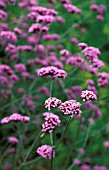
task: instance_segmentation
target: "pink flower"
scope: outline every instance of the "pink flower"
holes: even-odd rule
[[[70,115],[72,118],[76,113],[76,115],[80,115],[81,113],[81,112],[80,108],[81,104],[75,100],[69,100],[65,102],[60,105],[59,107],[62,112],[64,112],[64,114]]]
[[[14,136],[10,136],[9,138],[8,136],[8,142],[14,144],[18,144],[19,140],[15,137]]]
[[[9,117],[6,117],[4,118],[0,121],[1,124],[8,124],[10,120],[9,121]]]
[[[10,115],[9,120],[12,121],[22,121],[23,119],[22,115],[21,115],[17,113],[12,113],[14,114]]]
[[[80,165],[81,164],[81,160],[80,160],[76,158],[75,157],[74,162],[76,165]]]
[[[66,78],[67,77],[67,73],[63,70],[56,68],[58,67],[51,66],[47,66],[49,67],[44,67],[38,70],[34,70],[37,72],[38,76],[48,76],[49,75],[53,78],[59,77],[60,78]]]
[[[93,47],[89,46],[91,47],[86,47],[82,52],[87,58],[90,62],[93,62],[94,59],[98,59],[98,57],[100,54],[101,53],[99,49],[94,47]]]
[[[42,131],[45,132],[52,132],[52,131],[56,126],[60,126],[60,122],[61,122],[58,116],[52,113],[46,112],[43,114],[45,117],[45,122],[46,123],[42,124]]]
[[[104,143],[104,147],[108,149],[109,149],[109,141],[105,141]]]
[[[12,170],[12,164],[10,163],[6,163],[5,162],[4,167],[5,170],[10,169]]]
[[[61,103],[61,100],[58,99],[54,97],[52,97],[48,98],[45,102],[45,109],[46,107],[49,111],[51,109],[49,108],[54,108],[58,107]]]
[[[92,100],[96,100],[97,98],[97,96],[93,93],[95,92],[91,91],[85,90],[87,91],[82,91],[81,96],[82,97],[84,102],[87,101]]]
[[[101,87],[107,87],[109,84],[109,74],[105,72],[101,72],[103,73],[98,73],[98,78],[99,76],[98,81],[98,85]]]
[[[85,152],[84,148],[80,148],[79,150],[78,148],[78,153],[83,154],[81,155],[85,155],[86,152]]]
[[[53,150],[51,146],[47,145],[42,145],[42,146],[38,148],[36,152],[44,158],[47,158],[52,159],[50,158],[55,157],[55,151],[51,151]],[[53,153],[52,154],[52,152],[53,152]]]
[[[11,149],[10,147],[7,151],[8,155],[9,154],[15,153],[16,150],[13,146]]]
[[[83,49],[82,50],[86,48],[87,47],[89,46],[85,43],[79,43],[78,45],[79,49]]]
[[[91,170],[90,166],[86,164],[83,164],[80,169],[83,170]]]
[[[0,38],[7,41],[12,41],[10,42],[16,43],[17,41],[17,37],[14,32],[8,31],[1,31],[0,34]]]
[[[16,64],[15,64],[14,68],[18,71],[21,72],[21,73],[26,71],[26,66],[24,64],[20,63]]]
[[[25,122],[29,122],[30,121],[30,117],[26,116],[22,116],[22,115],[17,113],[13,113],[13,114],[7,117],[3,118],[0,122],[2,124],[6,124],[10,122],[10,121],[14,121],[14,122],[18,121]]]

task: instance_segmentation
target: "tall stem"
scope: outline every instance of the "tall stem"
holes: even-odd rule
[[[53,140],[53,132],[51,132],[50,135],[51,145],[52,147],[51,160],[50,170],[53,170],[53,143],[54,145]]]
[[[56,148],[62,140],[65,133],[67,129],[72,118],[73,117],[70,117],[66,125],[61,137],[58,142],[55,146]]]

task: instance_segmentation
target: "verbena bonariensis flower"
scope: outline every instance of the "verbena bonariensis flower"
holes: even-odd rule
[[[82,50],[86,48],[87,47],[89,46],[87,44],[82,42],[83,43],[79,43],[78,45],[79,49],[83,49]]]
[[[60,54],[66,57],[67,57],[71,56],[70,52],[68,50],[64,49],[60,51]]]
[[[6,20],[8,16],[8,14],[4,11],[0,9],[0,20]]]
[[[87,101],[92,100],[96,100],[97,98],[96,93],[95,95],[93,91],[85,90],[86,91],[82,91],[81,96],[82,97],[84,102]]]
[[[15,137],[13,136],[9,136],[7,139],[9,143],[16,144],[18,144],[19,140]]]
[[[90,166],[86,164],[82,164],[84,165],[81,165],[80,170],[91,170]]]
[[[8,31],[1,31],[0,34],[0,38],[3,40],[10,41],[14,43],[18,42],[17,41],[17,37],[14,32]]]
[[[82,53],[86,56],[89,61],[93,63],[94,58],[95,59],[98,59],[98,57],[100,54],[100,50],[97,48],[89,46],[90,47],[86,47],[83,51],[82,49]]]
[[[16,64],[15,63],[14,67],[16,70],[22,73],[22,72],[26,72],[26,66],[24,64],[20,63]]]
[[[8,2],[14,5],[16,1],[17,0],[8,0]]]
[[[11,163],[5,163],[4,165],[4,169],[7,170],[8,169],[12,169],[13,168]]]
[[[70,4],[64,4],[64,8],[68,11],[66,12],[72,13],[81,14],[82,11],[76,7],[76,6],[69,3]]]
[[[43,24],[35,23],[37,24],[32,24],[32,25],[29,29],[30,34],[31,33],[36,33],[34,32],[39,31],[48,32],[49,28],[46,26],[41,25]]]
[[[99,69],[104,67],[104,63],[100,60],[98,59],[94,59],[93,62],[93,67],[98,68]]]
[[[36,19],[36,22],[43,22],[45,24],[49,24],[55,22],[55,17],[53,16],[48,15],[42,16],[43,15],[38,15]]]
[[[109,84],[109,74],[105,72],[101,72],[103,73],[98,73],[98,85],[101,87],[107,87]]]
[[[4,9],[6,6],[5,2],[1,1],[0,4],[0,8]]]
[[[107,170],[109,169],[105,166],[103,166],[95,165],[93,168],[93,170]]]
[[[56,108],[57,107],[61,104],[61,100],[58,99],[54,97],[51,97],[46,100],[44,106],[45,104],[45,109],[46,107],[49,111],[51,108]]]
[[[108,149],[109,149],[109,141],[105,141],[104,143],[104,147]]]
[[[64,114],[70,115],[72,117],[75,115],[80,115],[81,113],[81,112],[80,108],[81,104],[75,100],[69,100],[65,102],[60,105],[59,107],[62,112],[64,112]]]
[[[59,77],[60,78],[66,78],[67,77],[67,73],[63,70],[56,68],[58,67],[51,66],[47,66],[49,67],[44,67],[40,69],[36,70],[38,69],[34,70],[37,72],[38,76],[49,76],[49,75],[53,78]]]
[[[39,146],[36,152],[44,158],[47,158],[52,159],[50,158],[55,157],[55,151],[53,151],[52,147],[48,145],[42,145],[40,148]]]
[[[7,152],[9,154],[15,153],[16,149],[13,147],[12,147],[8,149]]]
[[[7,117],[3,118],[0,122],[2,124],[7,124],[11,121],[15,121],[14,122],[18,121],[25,122],[25,123],[30,121],[30,117],[26,116],[22,116],[22,115],[17,113],[13,113],[13,114]]]
[[[81,164],[81,160],[77,158],[74,159],[74,164],[78,166]]]
[[[6,48],[5,47],[5,51],[10,53],[11,54],[16,53],[16,46],[12,44],[8,44]]]
[[[61,122],[59,118],[60,117],[50,112],[49,114],[49,112],[45,112],[43,115],[45,116],[45,122],[46,123],[42,124],[42,131],[45,132],[52,132],[52,131],[56,126],[60,126],[60,122]]]

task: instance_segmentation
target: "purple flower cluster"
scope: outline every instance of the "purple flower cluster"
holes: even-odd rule
[[[108,149],[109,149],[109,141],[105,141],[104,143],[104,147]]]
[[[104,20],[104,13],[106,9],[107,8],[103,5],[98,5],[94,3],[90,6],[90,10],[95,11],[97,12],[96,19],[102,21]]]
[[[89,61],[92,62],[95,60],[93,59],[97,59],[100,54],[100,52],[98,48],[92,47],[85,47],[87,48],[83,49],[82,53],[86,56]]]
[[[19,140],[15,137],[13,136],[9,136],[8,138],[8,142],[14,144],[18,144]]]
[[[13,114],[7,117],[3,118],[0,122],[2,124],[7,124],[12,121],[17,122],[18,121],[25,122],[25,123],[30,121],[30,118],[27,116],[22,116],[22,115],[17,113],[13,113]]]
[[[1,31],[0,34],[0,39],[2,40],[9,41],[10,43],[10,41],[14,43],[18,42],[17,41],[17,37],[14,32],[8,31]]]
[[[38,70],[36,68],[36,71],[39,77],[40,76],[48,76],[48,75],[52,77],[53,78],[57,78],[55,77],[62,78],[66,78],[67,77],[67,73],[63,70],[56,68],[58,67],[51,66],[47,66],[49,67],[44,67]]]
[[[30,13],[28,14],[28,18],[33,19],[35,19],[37,23],[38,22],[42,22],[44,24],[49,24],[56,21],[56,20],[55,16],[59,13],[55,10],[40,6],[34,6],[29,8]]]
[[[82,11],[74,5],[73,5],[69,3],[65,3],[64,6],[64,7],[66,10],[66,11],[70,13],[81,14]]]
[[[81,96],[82,97],[84,102],[91,100],[96,100],[97,98],[97,97],[94,93],[93,91],[85,90],[86,91],[82,91]]]
[[[58,116],[50,112],[51,113],[48,112],[46,112],[42,115],[45,116],[45,121],[43,125],[42,123],[42,131],[45,132],[52,132],[52,131],[56,126],[60,126],[60,122],[61,122]]]
[[[82,64],[86,63],[86,70],[87,70],[93,74],[97,74],[99,68],[100,69],[104,67],[104,63],[99,59],[98,58],[98,57],[100,54],[101,53],[99,49],[91,46],[89,46],[85,43],[79,43],[78,45],[79,49],[81,49],[83,54],[87,57],[88,61],[91,62],[92,65],[89,65],[86,61]]]
[[[69,100],[65,102],[60,105],[59,107],[62,112],[64,112],[64,114],[69,115],[72,117],[75,115],[80,115],[81,113],[81,112],[80,108],[81,104],[75,100]]]
[[[37,31],[48,32],[49,28],[48,27],[41,24],[35,23],[37,24],[32,24],[32,25],[29,29],[30,34],[31,33],[35,33]]]
[[[52,159],[50,158],[55,157],[55,151],[53,151],[52,147],[48,145],[42,145],[40,148],[39,146],[36,152],[44,158],[47,158]]]
[[[8,14],[4,11],[0,9],[0,20],[7,20]]]
[[[102,73],[98,73],[98,85],[101,87],[107,87],[109,84],[109,74],[105,72],[100,72]]]
[[[10,66],[3,64],[1,64],[0,67],[0,83],[2,86],[6,85],[11,88],[13,87],[13,83],[19,80],[18,76],[15,74],[14,73]]]
[[[58,99],[54,97],[52,97],[48,98],[45,102],[45,109],[46,107],[49,111],[51,108],[56,108],[57,107],[61,104],[61,100]]]
[[[69,57],[66,62],[68,64],[73,65],[77,67],[81,67],[81,66],[84,61],[84,60],[80,54],[76,54],[76,55],[73,56],[75,57]]]
[[[93,168],[93,170],[107,170],[109,169],[105,166],[103,166],[95,165]]]

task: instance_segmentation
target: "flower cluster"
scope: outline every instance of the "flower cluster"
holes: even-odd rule
[[[61,100],[58,99],[54,97],[52,97],[48,98],[45,102],[45,109],[46,107],[49,111],[51,108],[56,108],[57,107],[61,104]]]
[[[22,115],[17,113],[13,113],[13,114],[7,117],[3,118],[0,122],[2,124],[7,124],[11,121],[15,121],[14,122],[18,121],[25,122],[29,122],[30,120],[31,119],[27,116],[22,116]]]
[[[52,132],[52,131],[56,126],[60,126],[60,122],[61,122],[58,116],[50,112],[51,113],[48,112],[46,112],[42,115],[45,116],[45,121],[43,125],[42,123],[42,131],[45,132]]]
[[[98,55],[100,55],[101,52],[100,52],[98,48],[92,47],[87,47],[82,51],[85,56],[86,56],[89,61],[93,62],[94,59],[97,59]]]
[[[105,72],[101,72],[103,73],[98,73],[98,85],[101,87],[107,87],[109,84],[109,74]]]
[[[37,31],[48,32],[49,28],[47,26],[43,26],[42,24],[35,23],[37,24],[32,24],[32,25],[29,29],[30,34],[31,33],[35,33]]]
[[[8,138],[8,142],[14,144],[18,144],[19,140],[15,137],[13,136],[9,136]]]
[[[81,96],[82,97],[84,102],[91,100],[96,100],[97,98],[97,96],[95,95],[93,91],[92,91],[84,90],[86,91],[82,91]]]
[[[90,10],[95,11],[97,12],[96,19],[102,21],[104,20],[104,13],[106,9],[107,8],[103,5],[98,5],[94,3],[90,6]]]
[[[75,100],[69,100],[65,102],[60,105],[59,107],[62,112],[64,112],[64,114],[70,115],[72,117],[75,115],[80,115],[81,113],[81,112],[80,108],[81,104]]]
[[[44,158],[47,158],[52,159],[50,158],[55,157],[55,151],[53,151],[52,147],[48,145],[42,145],[40,148],[39,146],[36,152]]]
[[[56,68],[58,67],[51,66],[47,66],[49,67],[44,67],[38,70],[36,70],[36,71],[39,77],[40,76],[48,76],[48,75],[52,77],[53,78],[59,77],[60,78],[66,78],[67,77],[67,73],[63,70]]]

